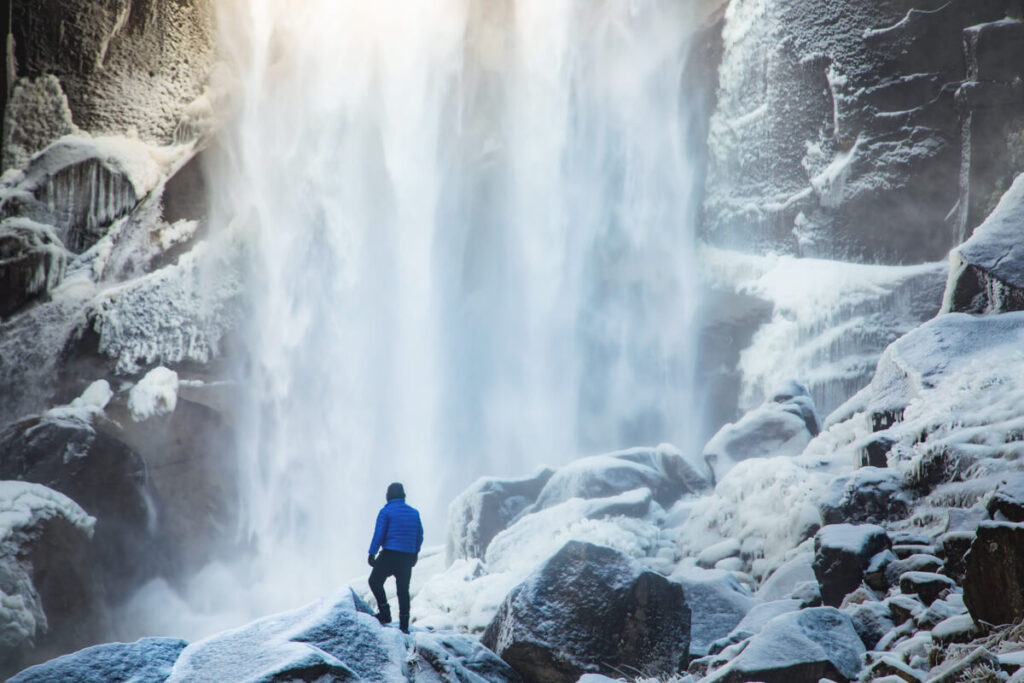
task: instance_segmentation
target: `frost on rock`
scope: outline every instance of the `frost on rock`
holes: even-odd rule
[[[67,99],[58,78],[50,73],[34,79],[24,78],[15,83],[4,109],[4,123],[2,127],[5,134],[2,146],[3,154],[0,163],[2,169],[19,168],[25,165],[31,157],[53,141],[75,131]]]
[[[52,228],[27,218],[13,217],[0,221],[0,319],[12,315],[55,287],[62,277],[70,255],[64,247]]]
[[[726,571],[683,568],[670,575],[669,579],[682,585],[687,604],[691,611],[691,625],[690,656],[699,657],[706,655],[711,643],[728,635],[759,601],[750,595],[749,591],[739,583],[733,575]]]
[[[49,626],[41,597],[33,581],[32,551],[35,545],[54,541],[48,535],[55,524],[62,522],[72,528],[81,542],[91,538],[96,520],[69,498],[42,485],[12,481],[0,481],[0,667],[6,667],[28,652],[48,630]],[[60,548],[57,552],[70,552],[70,548]]]
[[[137,279],[105,291],[93,302],[94,328],[99,335],[99,351],[116,359],[116,370],[121,373],[137,372],[143,365],[180,363],[188,361],[206,363],[217,355],[224,335],[237,324],[239,312],[238,299],[241,289],[237,270],[226,255],[217,253],[213,245],[205,242],[179,258],[177,262]]]
[[[942,307],[943,312],[998,313],[1024,309],[1024,248],[1020,243],[1021,227],[1024,223],[1024,175],[1019,175],[996,207],[967,241],[950,251],[950,273]]]
[[[124,681],[134,683],[147,683],[166,680],[171,671],[173,664],[187,644],[184,640],[169,638],[143,638],[133,643],[112,643],[93,646],[29,668],[10,679],[7,683],[52,683],[56,681],[73,681],[77,683],[109,683],[113,681]]]
[[[161,366],[149,371],[129,392],[128,408],[134,421],[142,421],[152,417],[163,415],[173,412],[177,403],[178,391],[178,373]]]

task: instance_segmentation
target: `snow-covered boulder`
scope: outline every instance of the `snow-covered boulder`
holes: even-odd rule
[[[899,579],[900,591],[905,594],[916,594],[923,603],[929,606],[939,598],[944,592],[954,590],[957,586],[951,579],[938,573],[921,571],[910,571],[902,574]]]
[[[187,644],[184,640],[169,638],[144,638],[132,643],[112,643],[93,646],[46,662],[29,668],[10,679],[7,683],[52,683],[56,681],[73,681],[77,683],[108,683],[112,681],[130,681],[134,683],[163,683],[170,674],[174,663]]]
[[[505,529],[528,507],[534,503],[541,490],[555,472],[549,468],[542,468],[529,477],[506,479],[481,477],[449,503],[446,542],[446,563],[449,567],[457,559],[482,558],[493,537]]]
[[[604,498],[639,488],[650,489],[656,501],[663,506],[667,507],[684,495],[699,492],[708,488],[708,479],[697,466],[691,463],[672,445],[662,444],[654,448],[636,448],[578,459],[558,469],[545,484],[537,499],[534,510],[542,510],[574,498]]]
[[[517,676],[506,664],[469,637],[450,633],[415,632],[408,636],[393,628],[382,627],[349,588],[336,595],[290,612],[270,616],[234,630],[224,632],[190,644],[175,662],[167,682],[254,683],[258,681],[321,681],[325,680],[412,681],[515,681]]]
[[[767,683],[786,683],[794,681],[817,681],[825,678],[837,681],[850,681],[856,679],[862,665],[861,661],[865,648],[849,617],[835,608],[821,607],[786,613],[776,617],[763,626],[738,655],[704,679],[709,683],[740,683],[744,681],[763,681]]]
[[[890,609],[884,603],[876,601],[870,601],[853,605],[846,610],[850,617],[853,625],[865,646],[869,650],[874,649],[880,640],[895,627]]]
[[[994,520],[1001,521],[1024,522],[1024,472],[1013,472],[1007,474],[1006,478],[999,484],[986,505],[987,512]]]
[[[815,555],[813,569],[821,588],[822,601],[825,605],[839,606],[845,596],[860,585],[872,557],[891,547],[891,541],[885,529],[876,525],[835,524],[822,527],[815,536]]]
[[[942,308],[942,312],[999,313],[1024,309],[1024,248],[1020,243],[1021,227],[1024,223],[1024,175],[1019,175],[994,209],[968,240],[950,252],[950,272]]]
[[[963,581],[964,601],[975,621],[999,625],[1019,622],[1024,616],[1024,525],[1010,522],[984,522],[978,527],[977,535],[966,558],[965,576]]]
[[[820,423],[813,402],[805,386],[794,381],[785,384],[762,405],[747,413],[735,423],[726,424],[709,440],[703,450],[703,455],[716,480],[720,480],[736,463],[751,458],[798,455],[820,430]]]
[[[681,586],[639,566],[636,562],[611,548],[573,541],[567,544],[510,593],[481,639],[528,681],[574,682],[583,674],[591,672],[617,675],[625,669],[647,676],[671,676],[686,666],[690,637],[690,612]]]
[[[686,602],[691,611],[690,644],[690,657],[701,657],[707,654],[711,643],[727,636],[759,601],[751,596],[731,573],[719,570],[684,569],[672,574],[669,579],[683,586]]]
[[[834,478],[818,505],[824,524],[836,524],[845,522],[877,524],[886,521],[906,518],[913,498],[902,488],[902,474],[891,470],[869,466],[861,468],[851,474]]]
[[[101,588],[95,578],[91,541],[96,521],[68,497],[38,484],[0,480],[0,677],[8,676],[29,664],[40,661],[42,653],[74,649],[106,635]]]
[[[790,597],[797,586],[802,583],[817,580],[812,567],[814,556],[812,552],[800,552],[777,568],[761,585],[756,592],[756,597],[767,602],[779,600]]]

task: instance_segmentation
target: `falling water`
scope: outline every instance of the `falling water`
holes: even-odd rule
[[[693,171],[687,158],[686,95],[680,88],[692,20],[689,2],[661,0],[249,0],[222,6],[223,47],[239,78],[235,117],[221,138],[224,172],[216,179],[218,216],[241,232],[248,246],[250,309],[241,443],[246,531],[256,554],[254,572],[277,608],[328,592],[360,570],[374,518],[388,482],[400,479],[427,522],[427,545],[441,543],[447,501],[477,476],[526,474],[540,464],[558,464],[592,452],[665,441],[688,447],[698,419],[692,401]]]

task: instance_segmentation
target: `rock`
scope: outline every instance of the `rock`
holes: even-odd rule
[[[75,132],[69,105],[58,78],[50,73],[34,78],[23,78],[14,83],[9,99],[3,104],[4,136],[0,161],[0,170],[23,167],[31,157],[62,136]]]
[[[647,676],[671,676],[685,668],[690,644],[690,611],[681,586],[645,569],[611,548],[573,541],[568,543],[507,596],[480,641],[499,655],[528,681],[574,682],[586,672],[613,674],[625,669]]]
[[[769,621],[740,653],[726,665],[708,676],[707,683],[754,681],[769,683],[781,683],[795,681],[817,681],[825,677],[838,681],[850,681],[856,679],[865,649],[849,617],[838,610],[830,607],[820,607],[784,614]]]
[[[795,586],[792,592],[792,598],[799,602],[801,608],[816,607],[822,605],[822,597],[820,587],[817,581],[806,581]]]
[[[748,412],[735,423],[726,424],[708,441],[703,450],[703,456],[714,474],[716,481],[720,481],[734,464],[747,459],[774,456],[792,456],[800,454],[811,438],[820,431],[820,422],[812,400],[804,386],[796,382],[789,382],[772,394],[772,398],[753,410]]]
[[[867,650],[873,650],[881,639],[896,626],[888,606],[880,602],[865,602],[849,608],[848,613],[855,629]]]
[[[798,600],[786,599],[767,602],[760,602],[755,604],[727,636],[712,643],[708,648],[708,652],[712,655],[716,655],[722,652],[727,648],[742,642],[759,632],[766,624],[779,615],[797,611],[802,608]]]
[[[915,555],[923,555],[934,556],[935,548],[932,544],[921,545],[917,544],[898,544],[894,543],[892,547],[892,552],[901,560],[905,560]]]
[[[769,576],[761,585],[756,593],[756,597],[767,602],[784,599],[790,596],[797,584],[817,580],[812,567],[813,559],[813,553],[801,553],[784,563]]]
[[[960,659],[953,658],[930,672],[928,679],[929,683],[951,683],[967,679],[966,675],[973,669],[988,669],[999,672],[999,658],[984,647],[977,647],[966,656]]]
[[[657,502],[666,508],[684,495],[707,490],[709,481],[673,447],[664,443],[656,448],[637,448],[578,459],[558,469],[547,481],[540,492],[533,510],[542,510],[576,497],[585,499],[606,497],[643,487],[650,488]]]
[[[336,595],[293,611],[264,618],[240,628],[218,634],[191,644],[182,651],[166,683],[189,681],[258,681],[389,680],[455,682],[468,680],[517,681],[518,677],[506,664],[470,637],[452,633],[414,631],[410,637],[393,628],[382,627],[348,588]]]
[[[925,607],[916,595],[901,595],[897,594],[886,599],[884,603],[889,609],[897,625],[901,625],[923,613],[925,611]]]
[[[92,542],[95,520],[68,497],[38,484],[0,480],[0,591],[4,596],[0,606],[0,676],[5,678],[26,666],[108,636],[110,626],[103,603],[103,589],[96,577]]]
[[[34,300],[47,294],[62,278],[68,254],[52,229],[48,226],[24,218],[10,218],[0,222],[0,318],[8,317],[19,311]]]
[[[910,572],[938,572],[943,565],[942,560],[932,554],[912,554],[904,559],[898,559],[890,563],[885,570],[886,583],[890,586],[898,584],[903,574]]]
[[[7,683],[51,683],[55,681],[74,681],[78,683],[108,683],[112,681],[131,681],[137,683],[162,682],[170,675],[173,665],[187,644],[184,640],[169,638],[144,638],[132,643],[114,643],[93,646],[29,668],[10,679]]]
[[[1019,227],[1024,218],[1024,174],[1017,177],[1008,191],[1004,194],[995,208],[968,240],[950,252],[950,272],[941,312],[988,313],[999,313],[1024,309],[1024,254],[1019,245]]]
[[[885,530],[875,525],[834,524],[822,527],[815,536],[815,559],[813,565],[814,572],[821,587],[822,600],[825,605],[840,606],[845,595],[859,586],[872,557],[890,546],[890,540]]]
[[[751,597],[748,591],[744,589],[732,574],[721,570],[687,570],[674,573],[669,577],[672,581],[682,585],[687,605],[691,611],[690,642],[690,657],[701,657],[707,654],[711,643],[727,636],[759,601]]]
[[[922,683],[926,677],[925,673],[912,668],[898,657],[893,655],[883,655],[867,669],[865,680],[876,681],[887,678],[892,678],[903,683]]]
[[[937,623],[931,630],[933,640],[941,647],[952,643],[964,643],[973,640],[981,632],[969,614],[962,614],[949,617]]]
[[[886,591],[893,583],[889,576],[888,569],[890,565],[898,561],[898,559],[892,551],[887,549],[877,554],[871,558],[864,574],[864,581],[867,586],[876,591]]]
[[[949,578],[937,573],[918,571],[909,571],[900,576],[899,583],[901,592],[905,594],[916,594],[925,605],[930,605],[945,592],[956,588],[956,584]]]
[[[916,615],[914,619],[915,624],[921,629],[931,629],[941,622],[949,618],[967,613],[966,608],[961,605],[957,605],[947,599],[953,596],[947,593],[946,599],[936,599],[922,612]]]
[[[995,625],[1015,623],[1024,618],[1024,525],[1005,522],[984,522],[979,526],[976,537],[965,560],[964,601],[975,621]]]
[[[938,551],[944,559],[944,563],[941,572],[951,578],[959,584],[963,583],[964,576],[966,569],[966,556],[976,536],[976,532],[954,531],[944,534],[939,540]]]
[[[1024,473],[1016,472],[999,484],[986,505],[986,509],[990,517],[998,521],[1024,522]]]
[[[449,503],[446,542],[446,565],[450,566],[457,558],[483,558],[488,545],[497,534],[505,529],[528,507],[534,503],[541,490],[555,472],[549,468],[542,468],[531,476],[517,479],[480,478]]]
[[[124,133],[134,128],[144,139],[170,143],[187,105],[201,94],[214,59],[215,32],[213,3],[203,0],[190,0],[169,4],[136,5],[125,0],[102,4],[79,0],[16,0],[10,4],[9,28],[16,65],[10,64],[11,73],[20,79],[37,78],[46,74],[57,74],[76,124],[91,133]]]
[[[875,467],[862,467],[849,476],[835,477],[818,504],[824,524],[855,523],[868,523],[875,524],[885,521],[905,518],[910,508],[911,498],[902,488],[902,477],[896,472]]]

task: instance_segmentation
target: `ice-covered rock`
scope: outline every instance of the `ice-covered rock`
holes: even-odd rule
[[[825,605],[839,606],[845,596],[860,585],[872,557],[892,545],[886,530],[876,525],[833,524],[822,527],[815,537],[815,555],[813,569],[821,588],[822,599]]]
[[[555,471],[549,468],[542,468],[531,476],[511,479],[487,477],[480,478],[449,503],[446,542],[446,564],[450,566],[457,559],[482,558],[493,537],[506,528],[528,507],[534,503],[541,490]]]
[[[69,255],[51,227],[25,218],[9,218],[0,222],[0,319],[16,313],[32,301],[46,294],[60,281]]]
[[[690,657],[701,657],[707,654],[711,643],[727,636],[759,601],[751,596],[748,590],[743,587],[731,573],[721,570],[684,569],[672,574],[669,579],[683,586],[686,603],[691,610],[690,643]]]
[[[178,396],[178,373],[163,366],[159,366],[149,371],[130,391],[128,401],[128,408],[134,421],[142,421],[157,416],[165,415],[174,411]]]
[[[737,656],[705,679],[708,683],[754,681],[777,683],[793,681],[817,681],[824,678],[839,681],[855,680],[862,666],[861,661],[865,648],[849,617],[839,610],[829,607],[819,607],[782,614],[769,621],[748,643]]]
[[[1024,522],[1024,472],[1013,472],[1007,474],[1006,478],[999,484],[986,505],[986,510],[991,517],[998,521]]]
[[[450,633],[414,632],[408,637],[396,629],[382,627],[350,589],[344,589],[339,594],[290,612],[270,616],[234,630],[221,633],[188,645],[175,663],[166,683],[231,682],[353,680],[384,681],[515,681],[517,677],[506,664],[469,637]]]
[[[752,458],[775,456],[792,456],[801,453],[809,442],[820,430],[820,422],[806,387],[796,382],[789,382],[762,405],[747,413],[738,422],[725,425],[708,441],[703,450],[703,456],[718,481],[738,462]]]
[[[501,656],[528,681],[573,682],[587,672],[616,674],[624,668],[646,676],[671,676],[686,666],[690,637],[690,612],[681,586],[645,569],[612,548],[571,541],[510,593],[482,637],[482,642]]]
[[[50,654],[80,647],[107,634],[101,589],[95,578],[91,543],[96,521],[67,496],[38,484],[0,480],[0,676],[7,676],[30,664],[40,661]]]
[[[169,638],[150,638],[141,639],[132,643],[112,643],[93,646],[46,662],[29,668],[10,679],[7,683],[52,683],[56,681],[73,681],[77,683],[109,683],[114,680],[136,683],[162,683],[170,674],[174,663],[187,644],[184,640]]]
[[[1024,525],[1007,522],[985,522],[979,526],[976,537],[966,558],[965,576],[963,581],[964,601],[975,621],[998,625],[1015,623],[1024,618]]]
[[[950,273],[942,308],[942,312],[999,313],[1024,309],[1024,251],[1019,244],[1021,226],[1024,222],[1024,174],[1016,179],[995,208],[968,240],[950,252]]]
[[[4,136],[0,161],[0,170],[23,167],[31,157],[55,140],[76,131],[66,96],[57,77],[50,73],[34,78],[23,78],[16,81],[4,106],[4,119],[8,122],[3,125]]]
[[[869,466],[861,468],[849,475],[835,478],[819,502],[822,519],[825,524],[852,523],[876,523],[905,518],[910,510],[912,498],[902,487],[902,474],[893,471]]]
[[[639,488],[649,488],[658,504],[667,507],[684,495],[704,491],[710,483],[699,467],[690,462],[674,447],[668,444],[662,444],[654,448],[636,448],[578,459],[558,469],[543,486],[535,505],[535,510],[543,510],[573,498],[603,498]]]

